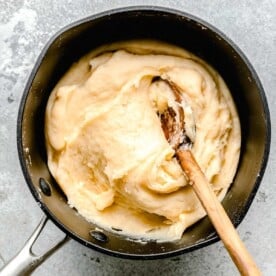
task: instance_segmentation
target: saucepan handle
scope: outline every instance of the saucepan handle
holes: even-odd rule
[[[34,231],[21,250],[17,254],[17,255],[10,260],[0,271],[0,276],[28,275],[65,243],[70,239],[67,235],[60,241],[55,245],[49,249],[42,255],[35,255],[32,250],[32,248],[35,242],[48,221],[48,217],[44,216]]]

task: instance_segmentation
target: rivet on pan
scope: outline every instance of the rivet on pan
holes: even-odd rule
[[[51,196],[51,190],[50,186],[47,181],[43,178],[40,178],[39,181],[39,186],[44,195],[49,196]]]
[[[104,243],[108,242],[108,237],[102,232],[96,230],[92,230],[88,233],[96,240]]]

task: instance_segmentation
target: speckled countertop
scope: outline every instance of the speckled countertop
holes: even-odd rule
[[[243,240],[255,258],[264,275],[276,275],[276,241],[275,237],[276,229],[276,180],[275,176],[276,166],[276,141],[273,134],[276,129],[275,119],[276,111],[276,0],[232,1],[223,0],[203,1],[166,1],[158,0],[152,1],[94,0],[82,0],[76,1],[56,0],[0,0],[0,157],[0,267],[18,251],[32,232],[42,216],[42,212],[35,202],[26,185],[19,164],[16,146],[16,120],[20,98],[29,75],[40,52],[50,37],[67,24],[92,14],[112,8],[134,5],[157,5],[179,9],[200,17],[218,28],[234,41],[242,49],[257,71],[266,92],[271,113],[272,127],[272,140],[270,158],[261,186],[248,213],[238,229]],[[191,253],[169,259],[150,261],[136,261],[119,259],[103,255],[87,248],[74,241],[70,241],[36,270],[32,275],[191,275],[237,275],[237,272],[220,242]],[[42,239],[37,247],[44,248],[46,239],[52,243],[64,234],[53,225],[49,224]]]

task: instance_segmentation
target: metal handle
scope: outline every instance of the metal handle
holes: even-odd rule
[[[47,216],[44,216],[34,231],[21,250],[17,254],[17,255],[10,260],[0,271],[0,276],[28,275],[58,249],[65,243],[70,239],[67,235],[60,241],[55,245],[49,249],[43,254],[38,256],[33,253],[32,248],[35,242],[44,228],[48,220]]]

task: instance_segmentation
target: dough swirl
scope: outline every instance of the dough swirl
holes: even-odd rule
[[[168,84],[162,80],[168,80],[179,87],[185,98],[185,127],[187,135],[193,140],[192,152],[209,180],[219,199],[223,198],[233,179],[238,165],[241,138],[239,119],[230,93],[224,82],[217,72],[202,60],[190,53],[178,47],[155,41],[128,41],[104,46],[93,51],[82,58],[70,68],[53,90],[47,104],[45,124],[45,132],[49,170],[68,198],[68,203],[77,209],[82,216],[108,230],[121,229],[120,234],[135,238],[154,239],[161,241],[170,241],[179,239],[185,229],[203,217],[205,213],[174,156],[174,151],[167,141],[162,129],[159,114],[169,106],[175,104]]]

